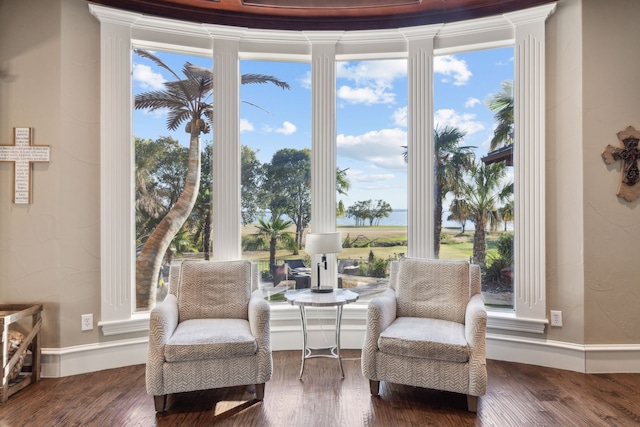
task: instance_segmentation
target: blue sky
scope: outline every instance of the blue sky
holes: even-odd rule
[[[338,196],[347,207],[359,200],[380,199],[389,202],[394,209],[406,209],[406,167],[402,159],[403,146],[407,146],[406,135],[407,77],[405,60],[338,62],[336,83],[338,167],[348,169],[347,174],[352,186],[348,196]],[[310,63],[240,61],[240,73],[261,73],[275,76],[291,85],[291,90],[283,90],[272,85],[243,85],[240,90],[240,99],[261,106],[260,109],[245,103],[241,103],[241,143],[257,151],[261,162],[269,162],[274,152],[285,147],[298,148],[311,147],[311,108]],[[513,48],[505,48],[436,57],[434,63],[434,118],[436,126],[455,126],[466,132],[464,145],[477,146],[477,158],[486,153],[493,130],[493,114],[484,104],[491,94],[500,91],[502,80],[513,80]],[[166,129],[166,113],[135,111],[133,126],[135,136],[154,139],[160,136],[170,135],[187,145],[189,136],[182,130],[171,132]],[[133,94],[162,87],[162,83],[173,79],[170,74],[144,58],[134,55]],[[180,71],[185,61],[211,68],[212,59],[154,52],[176,71]]]

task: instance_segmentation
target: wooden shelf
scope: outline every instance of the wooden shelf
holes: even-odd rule
[[[0,403],[5,403],[11,395],[21,390],[30,384],[38,382],[40,378],[41,356],[40,332],[42,324],[41,313],[43,309],[43,304],[0,304],[0,329],[2,329],[2,337],[0,343],[2,350],[2,364],[3,368],[2,387],[2,393]],[[8,358],[7,341],[9,325],[29,317],[30,315],[32,319],[32,327],[30,332],[26,336],[23,342],[10,360]],[[9,381],[9,376],[11,371],[23,354],[26,354],[27,350],[31,345],[32,361],[29,372],[28,366],[23,366],[22,370],[14,380]]]

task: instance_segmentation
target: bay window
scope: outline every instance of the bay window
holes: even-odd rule
[[[288,31],[260,30],[180,22],[90,5],[91,12],[101,21],[101,99],[102,107],[101,142],[102,256],[101,275],[102,297],[101,326],[105,335],[144,330],[149,326],[144,314],[133,311],[135,255],[133,216],[133,138],[131,130],[131,48],[135,46],[156,49],[198,52],[212,57],[215,68],[213,83],[216,104],[225,108],[214,108],[213,170],[213,259],[225,260],[241,258],[241,161],[239,70],[240,59],[308,61],[311,65],[311,212],[314,232],[334,231],[336,223],[336,62],[343,61],[404,58],[407,62],[407,228],[408,232],[407,255],[417,257],[433,257],[433,169],[433,131],[434,127],[433,88],[434,57],[467,50],[514,46],[515,74],[514,78],[515,118],[514,158],[515,170],[514,244],[515,284],[514,310],[489,313],[489,328],[542,333],[546,323],[545,292],[544,65],[545,21],[556,5],[552,4],[493,17],[447,24],[376,31]],[[335,261],[329,274],[337,275]]]

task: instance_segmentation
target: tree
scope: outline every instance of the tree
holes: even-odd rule
[[[285,148],[274,153],[271,163],[266,166],[266,177],[265,188],[271,195],[269,206],[272,216],[286,215],[292,220],[295,227],[295,239],[298,250],[302,245],[303,233],[310,220],[311,209],[310,190],[311,183],[310,178],[311,172],[310,149],[301,149]]]
[[[508,80],[501,82],[502,90],[491,95],[485,103],[488,108],[495,113],[494,118],[496,125],[493,137],[490,144],[490,150],[495,150],[500,147],[513,144],[514,136],[514,109],[513,86],[513,81]]]
[[[346,217],[354,218],[356,226],[360,226],[364,225],[365,221],[368,217],[368,211],[365,206],[366,202],[362,201],[356,202],[346,210]]]
[[[135,164],[136,162],[135,181],[136,243],[141,243],[142,237],[146,237],[153,229],[159,220],[164,210],[164,208],[160,202],[157,188],[157,184],[154,178],[154,173],[157,162],[159,147],[151,140],[143,140],[137,137],[134,139],[135,149]]]
[[[514,220],[514,204],[513,200],[508,200],[503,206],[499,208],[499,212],[502,220],[504,224],[504,230],[506,233],[507,229],[508,222]]]
[[[463,235],[465,232],[466,223],[470,218],[470,214],[469,209],[467,205],[466,200],[460,199],[453,199],[449,207],[449,210],[451,213],[447,219],[450,221],[455,221],[461,224],[461,231],[460,235]]]
[[[161,220],[176,202],[184,185],[187,168],[188,152],[187,148],[180,146],[178,141],[170,137],[161,137],[155,140],[135,138],[136,186],[135,190],[136,196],[135,204],[136,210],[136,243],[144,242]]]
[[[268,239],[269,243],[269,266],[274,265],[276,261],[276,250],[278,241],[290,242],[292,239],[290,234],[287,230],[292,223],[291,221],[281,219],[280,216],[272,216],[271,221],[266,223],[263,219],[258,219],[257,232],[258,238]]]
[[[167,129],[176,130],[181,124],[186,122],[185,131],[190,134],[188,166],[184,187],[177,201],[152,232],[140,251],[136,261],[136,307],[142,310],[149,309],[154,302],[158,276],[163,258],[173,238],[188,218],[195,203],[199,192],[201,166],[200,133],[209,133],[212,122],[213,99],[212,88],[213,70],[195,66],[187,62],[182,69],[185,79],[181,77],[156,56],[146,50],[134,49],[135,53],[154,62],[157,66],[166,70],[174,77],[176,81],[165,82],[163,90],[154,90],[136,95],[134,105],[135,109],[147,109],[151,111],[168,108],[167,121]],[[241,84],[258,83],[272,83],[284,89],[290,88],[288,84],[273,77],[255,74],[241,75]]]
[[[435,161],[435,189],[434,200],[435,204],[434,215],[434,257],[439,258],[440,240],[442,226],[443,200],[450,191],[458,195],[460,186],[463,181],[465,172],[469,170],[474,160],[473,146],[459,146],[466,133],[455,127],[446,126],[442,129],[438,128],[434,129]],[[408,162],[408,149],[404,145],[403,159]]]
[[[202,154],[201,178],[199,190],[197,199],[193,209],[187,221],[193,231],[193,240],[196,247],[203,252],[205,260],[209,260],[211,251],[211,224],[212,208],[211,199],[212,177],[211,171],[212,153],[212,144],[209,140],[205,145]]]
[[[346,216],[346,209],[342,200],[338,201],[336,209],[336,217],[339,218]]]
[[[436,128],[434,132],[435,154],[435,177],[436,184],[434,198],[435,205],[434,222],[434,254],[437,259],[439,257],[440,241],[442,226],[443,202],[447,194],[451,192],[455,195],[460,193],[461,184],[464,182],[464,173],[470,169],[474,160],[473,147],[469,146],[460,146],[460,143],[465,135],[465,133],[454,127],[445,126],[443,129]]]
[[[338,194],[343,195],[347,195],[348,190],[351,188],[351,184],[347,176],[347,170],[350,168],[343,169],[337,168],[336,173],[336,190]]]
[[[513,184],[504,185],[503,181],[506,174],[506,168],[503,162],[486,165],[482,163],[473,165],[469,174],[470,180],[462,184],[460,194],[466,203],[475,226],[473,248],[474,261],[484,269],[486,261],[486,241],[485,236],[487,228],[496,229],[500,221],[498,210],[499,203],[508,199],[513,193]]]
[[[267,207],[266,195],[262,186],[265,179],[265,169],[263,165],[257,158],[256,152],[252,150],[249,146],[243,145],[241,149],[241,213],[243,226],[254,222],[258,214]]]
[[[342,195],[346,195],[351,186],[351,184],[347,177],[347,172],[348,168],[344,169],[337,168],[336,179],[336,190],[338,194]],[[340,218],[345,216],[346,212],[344,204],[342,200],[337,202],[336,211],[336,217]]]
[[[370,199],[368,200],[355,202],[352,206],[347,209],[347,216],[355,218],[356,226],[360,225],[364,225],[365,221],[369,221],[369,226],[378,225],[381,219],[389,217],[393,210],[391,206],[388,202],[381,200],[374,201]]]

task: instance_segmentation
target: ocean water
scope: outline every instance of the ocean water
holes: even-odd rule
[[[383,226],[407,226],[407,209],[398,209],[391,212],[388,218],[382,218],[378,225]],[[443,222],[443,228],[461,229],[460,223],[453,221],[447,221],[446,218],[451,214],[446,210],[443,214],[444,221]],[[344,218],[337,218],[336,222],[338,226],[351,226],[355,225],[355,218],[342,217]],[[474,223],[468,220],[465,227],[465,230],[474,230]],[[264,212],[264,219],[267,220],[271,217],[269,212]],[[508,222],[507,229],[509,230],[513,230],[513,224]]]

